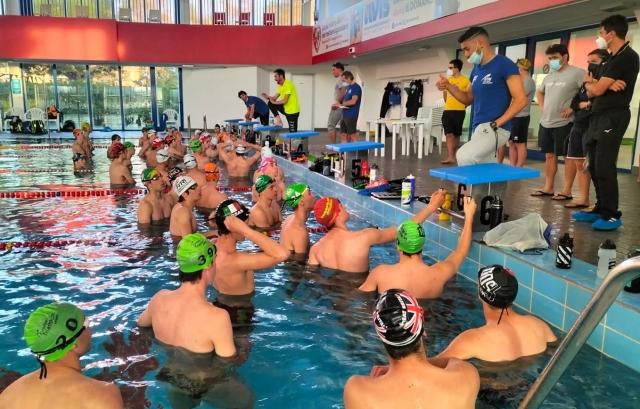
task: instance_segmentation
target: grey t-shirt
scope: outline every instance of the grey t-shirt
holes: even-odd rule
[[[529,75],[523,82],[524,88],[525,93],[527,98],[527,104],[515,117],[523,117],[530,116],[530,112],[531,102],[533,98],[534,93],[536,89],[535,82]]]
[[[571,66],[568,66],[561,71],[552,72],[545,77],[542,83],[538,88],[538,91],[544,94],[544,108],[540,120],[540,124],[546,128],[556,128],[564,126],[573,121],[573,116],[566,118],[561,118],[561,110],[570,106],[571,101],[582,85],[585,71],[579,68]]]
[[[348,85],[345,81],[344,82],[340,76],[337,79],[336,84],[334,90],[334,100],[335,102],[339,102],[340,96],[340,89],[342,88],[346,88]]]

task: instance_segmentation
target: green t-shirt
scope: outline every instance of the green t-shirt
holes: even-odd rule
[[[284,106],[284,110],[286,114],[294,114],[300,112],[300,108],[298,100],[297,92],[295,86],[291,80],[285,80],[278,90],[280,100],[286,95],[290,96]]]

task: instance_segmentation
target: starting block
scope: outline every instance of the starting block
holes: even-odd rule
[[[239,118],[235,119],[225,119],[224,122],[228,124],[229,129],[226,131],[230,133],[232,132],[234,127],[238,127],[238,124],[244,120],[243,118]]]
[[[347,157],[349,153],[355,153],[355,159],[363,159],[358,156],[362,155],[366,160],[368,157],[368,151],[372,149],[377,149],[385,147],[383,143],[364,141],[359,141],[355,142],[334,144],[329,144],[325,146],[327,149],[339,153],[337,161],[332,157],[331,169],[334,173],[341,181],[346,182],[346,176],[352,172],[352,166]]]
[[[312,137],[320,136],[320,133],[316,131],[299,131],[295,132],[287,132],[280,134],[281,137],[289,139],[289,145],[287,149],[286,144],[283,144],[283,154],[290,156],[292,149],[292,145],[294,142],[294,140],[300,140],[302,144],[304,152],[308,152],[308,139]]]
[[[258,125],[254,127],[254,131],[256,134],[256,144],[262,145],[263,141],[262,132],[271,132],[276,133],[282,130],[282,126],[274,125]],[[275,145],[275,138],[271,138],[271,134],[270,133],[266,135],[269,136],[270,145]]]
[[[437,168],[429,170],[429,175],[439,179],[459,183],[455,202],[459,211],[463,210],[464,202],[463,203],[464,196],[474,196],[479,205],[479,210],[476,216],[482,225],[488,225],[489,208],[493,198],[491,195],[492,184],[504,183],[509,181],[536,178],[540,177],[540,171],[536,169],[517,167],[496,163],[485,163],[481,164],[453,167]],[[473,192],[474,185],[477,186],[475,195]],[[501,188],[493,190],[505,190]]]

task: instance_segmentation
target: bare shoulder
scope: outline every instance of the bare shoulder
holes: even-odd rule
[[[88,398],[91,403],[88,407],[103,409],[114,409],[123,407],[122,395],[118,387],[114,384],[109,382],[105,382],[89,378],[86,386],[90,386],[91,390],[84,394],[84,399]]]
[[[368,392],[372,381],[369,376],[354,375],[349,378],[346,383],[344,388],[343,397],[345,409],[352,409],[367,408],[371,406],[367,403],[370,395]]]

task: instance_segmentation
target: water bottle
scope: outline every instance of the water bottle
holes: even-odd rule
[[[445,199],[442,205],[442,209],[447,210],[451,210],[452,204],[452,196],[449,192],[445,194]],[[452,219],[450,214],[446,212],[442,211],[441,211],[438,217],[439,221],[451,221]]]
[[[407,178],[405,178],[402,183],[401,188],[401,206],[406,207],[410,206],[412,202],[411,191],[411,181]]]
[[[416,196],[415,191],[416,193],[416,181],[415,177],[411,174],[409,175],[408,175],[406,179],[408,179],[411,184],[411,199],[412,201],[415,200]]]
[[[574,246],[573,239],[567,231],[559,241],[557,249],[557,254],[555,263],[558,268],[565,269],[570,269],[571,265],[573,250]]]
[[[490,228],[492,229],[501,223],[503,219],[503,203],[500,198],[496,195],[491,203],[490,208]]]
[[[325,176],[330,176],[331,170],[331,161],[328,155],[325,154],[323,160],[322,174]]]
[[[361,167],[361,176],[364,177],[369,177],[369,174],[370,170],[368,160],[362,160]]]
[[[370,169],[369,174],[369,179],[370,183],[371,183],[375,182],[378,178],[378,176],[379,168],[377,164],[373,164]]]
[[[606,277],[611,269],[615,266],[616,262],[616,247],[614,243],[609,238],[600,245],[598,252],[597,277],[602,279]]]
[[[625,287],[624,286],[624,291],[637,294],[640,293],[640,277],[633,280],[629,281]],[[629,252],[628,258],[630,258],[640,256],[640,248],[633,250],[630,254]]]

